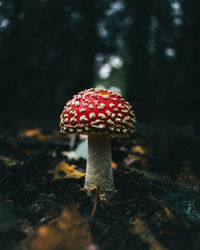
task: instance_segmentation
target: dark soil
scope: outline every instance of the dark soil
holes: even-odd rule
[[[190,139],[169,137],[168,135],[162,135],[152,132],[139,130],[132,138],[125,140],[117,139],[113,141],[113,161],[116,165],[113,169],[117,192],[115,200],[104,202],[98,200],[96,209],[89,222],[92,239],[87,249],[115,249],[133,249],[138,250],[153,249],[170,249],[177,250],[200,249],[200,205],[199,144]],[[95,202],[90,200],[82,189],[84,182],[84,178],[78,179],[63,179],[52,181],[56,166],[62,161],[76,165],[77,169],[85,171],[86,160],[81,158],[77,160],[67,158],[61,152],[73,149],[79,144],[79,137],[71,147],[69,137],[51,131],[41,130],[31,135],[18,129],[1,130],[0,135],[0,189],[3,205],[10,209],[15,225],[5,228],[0,228],[0,250],[27,248],[20,243],[30,239],[41,225],[50,225],[59,217],[64,206],[67,206],[73,202],[83,218],[89,218]],[[44,243],[43,250],[48,249]],[[133,146],[137,146],[135,151]]]

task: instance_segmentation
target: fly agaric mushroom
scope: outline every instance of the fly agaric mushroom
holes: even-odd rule
[[[84,187],[88,195],[91,195],[91,191],[99,187],[100,197],[107,197],[106,193],[113,192],[114,190],[114,184],[112,168],[111,151],[111,138],[116,137],[128,137],[133,134],[135,127],[135,116],[130,104],[123,99],[120,95],[114,92],[103,89],[90,89],[80,92],[76,95],[74,95],[72,100],[68,101],[60,117],[60,124],[61,132],[66,133],[84,134],[88,135],[88,154],[86,172],[85,183]]]

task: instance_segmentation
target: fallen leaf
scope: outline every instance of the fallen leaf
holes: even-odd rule
[[[124,160],[125,165],[128,167],[132,165],[137,161],[139,161],[137,156],[136,156],[132,154],[128,154],[126,158]]]
[[[132,147],[131,151],[134,153],[137,153],[141,155],[145,155],[147,153],[147,149],[146,151],[142,146],[138,145],[133,147]],[[143,157],[137,156],[135,154],[135,158],[137,161],[137,158],[140,162],[142,167],[146,168],[150,167],[148,165],[148,162],[146,158],[141,158]]]
[[[27,129],[25,130],[24,130],[19,133],[19,137],[30,137],[39,136],[41,134],[41,130],[39,129]]]
[[[131,148],[131,151],[137,153],[141,154],[145,154],[146,152],[146,151],[142,146],[138,145],[134,146]]]
[[[86,249],[90,245],[91,241],[91,237],[89,225],[87,219],[83,218],[73,204],[69,206],[63,208],[62,214],[58,220],[53,223],[49,225],[44,225],[38,228],[37,233],[20,244],[17,249],[34,250],[72,250],[77,250]]]
[[[130,222],[130,226],[129,230],[131,233],[139,235],[140,239],[144,242],[148,243],[150,247],[149,249],[152,250],[168,250],[168,248],[164,247],[159,241],[152,233],[150,229],[146,223],[141,217],[140,215],[138,216]]]
[[[43,134],[41,130],[37,128],[35,129],[26,129],[19,132],[18,136],[20,137],[24,137],[33,138],[40,141],[52,141],[52,140],[54,141],[58,139],[63,139],[63,135],[61,138],[61,134],[56,132],[49,134]]]
[[[21,164],[23,163],[19,161],[19,160],[7,157],[0,155],[0,162],[1,160],[4,164],[5,165],[9,167],[11,167],[15,165]]]
[[[69,178],[73,178],[77,179],[81,178],[85,176],[85,173],[81,172],[82,171],[77,170],[75,165],[70,165],[63,161],[59,163],[55,170],[55,172],[53,180],[64,179]]]
[[[128,166],[132,165],[136,162],[140,164],[140,167],[147,169],[149,168],[148,161],[147,159],[142,157],[142,155],[146,154],[148,152],[140,146],[138,145],[131,147],[131,151],[134,153],[129,153],[127,156],[124,161],[125,165]]]
[[[112,168],[115,169],[117,168],[117,164],[113,161],[112,162]]]

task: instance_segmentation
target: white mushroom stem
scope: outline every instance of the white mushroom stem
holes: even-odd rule
[[[86,173],[85,181],[85,185],[84,187],[87,191],[88,195],[90,195],[92,190],[98,187],[99,187],[100,191],[100,193],[103,193],[107,191],[114,191],[114,184],[112,167],[111,152],[111,139],[109,135],[105,135],[101,134],[102,135],[89,134],[88,137],[88,155]]]

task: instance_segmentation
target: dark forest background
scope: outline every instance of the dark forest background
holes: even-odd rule
[[[0,0],[0,100],[1,126],[13,126],[20,121],[28,124],[32,119],[36,125],[41,120],[49,121],[54,125],[59,124],[59,116],[66,101],[79,91],[88,88],[103,84],[107,88],[113,86],[121,88],[123,94],[133,105],[139,122],[146,124],[184,127],[186,133],[196,136],[200,134],[199,130],[200,118],[199,114],[200,54],[200,17],[199,13],[200,1],[196,0],[101,0],[72,0]]]

